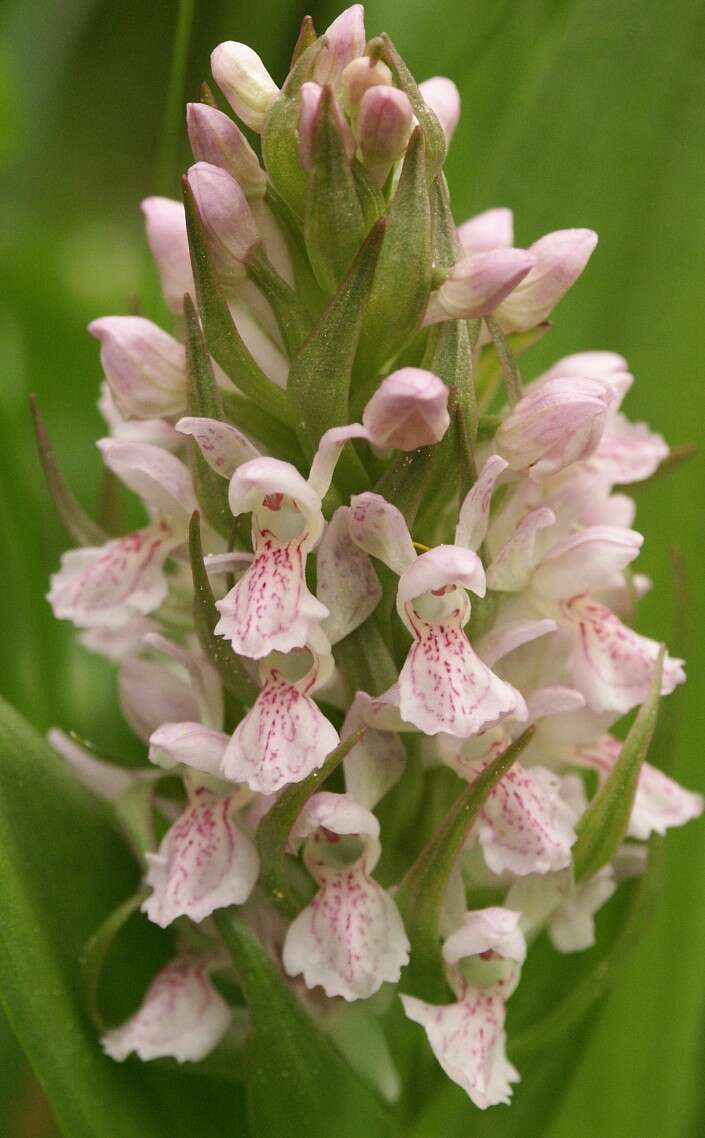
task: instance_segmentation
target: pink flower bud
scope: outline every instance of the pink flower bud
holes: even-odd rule
[[[536,258],[535,267],[512,296],[503,303],[496,316],[506,332],[521,332],[534,327],[546,319],[584,269],[597,243],[597,235],[589,229],[568,229],[547,234],[532,245],[529,250]]]
[[[419,89],[426,103],[436,115],[442,126],[448,143],[450,141],[458,122],[460,114],[460,95],[454,82],[447,77],[436,76],[420,84]]]
[[[255,153],[245,137],[231,118],[215,108],[203,103],[188,103],[187,108],[187,127],[194,158],[225,170],[238,182],[247,197],[263,197],[266,187],[266,178]]]
[[[145,218],[147,239],[158,269],[163,295],[170,309],[178,314],[182,311],[184,293],[194,294],[194,288],[183,203],[157,196],[145,199],[140,205]]]
[[[151,321],[135,316],[113,316],[92,321],[87,330],[101,342],[101,362],[112,393],[120,411],[128,418],[148,419],[165,417],[183,412],[186,405],[186,369],[184,348],[181,344]]]
[[[376,183],[381,186],[384,182],[391,167],[403,154],[406,148],[414,121],[413,113],[408,97],[397,88],[378,85],[368,89],[362,99],[357,126],[357,136],[365,165]]]
[[[538,387],[532,385],[500,426],[496,436],[496,448],[514,470],[528,469],[535,475],[550,475],[590,455],[598,444],[603,432],[612,394],[605,384],[592,379],[565,376],[542,381]]]
[[[223,94],[239,118],[250,128],[259,133],[271,106],[280,91],[258,55],[247,45],[230,40],[216,47],[211,55],[211,67],[214,78]]]
[[[375,86],[392,86],[392,75],[390,70],[384,62],[380,60],[375,61],[366,56],[359,56],[351,61],[344,70],[341,79],[341,93],[344,106],[349,111],[358,107],[368,88]]]
[[[447,408],[448,389],[441,379],[429,371],[407,366],[387,376],[365,407],[363,421],[372,442],[382,448],[397,448],[407,451],[439,442],[448,428],[450,421]]]
[[[313,142],[320,115],[320,102],[323,89],[318,83],[308,82],[301,87],[299,129],[299,153],[301,164],[307,172],[312,168],[314,159]],[[332,95],[331,100],[332,113],[342,137],[348,159],[352,160],[356,150],[356,144],[348,122],[342,113],[336,99]]]
[[[508,248],[479,253],[458,262],[436,293],[432,295],[425,319],[426,325],[450,318],[456,319],[477,318],[490,314],[531,270],[535,264],[535,259],[529,252],[519,249]]]
[[[255,223],[243,191],[230,174],[216,166],[203,162],[198,162],[189,169],[187,178],[197,204],[210,246],[220,272],[224,279],[232,283],[242,280],[245,274],[243,263],[259,239]]]
[[[326,84],[337,87],[343,71],[352,60],[362,55],[365,45],[364,9],[361,4],[355,4],[345,10],[333,21],[324,34],[328,45],[323,48],[315,62],[313,79],[321,85]]]
[[[476,253],[489,251],[499,248],[511,247],[513,243],[513,211],[505,207],[497,207],[485,211],[469,219],[458,228],[458,235],[465,255],[470,256]]]

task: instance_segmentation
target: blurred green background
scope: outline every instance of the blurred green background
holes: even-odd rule
[[[626,354],[638,381],[626,404],[631,417],[647,419],[673,443],[703,442],[705,353],[705,6],[698,0],[433,0],[375,0],[367,5],[368,33],[388,29],[418,78],[450,74],[461,90],[464,110],[447,166],[457,220],[496,203],[515,208],[518,245],[529,243],[547,230],[574,225],[594,227],[601,239],[588,271],[560,308],[551,334],[527,357],[527,375],[567,352],[605,347]],[[138,201],[156,190],[177,196],[177,173],[189,162],[182,131],[170,173],[158,184],[162,127],[178,4],[163,0],[65,0],[5,2],[0,19],[0,158],[3,172],[0,413],[2,420],[0,527],[4,563],[0,605],[2,691],[37,727],[71,726],[117,753],[135,747],[116,712],[112,671],[76,647],[69,627],[55,623],[43,598],[64,542],[37,470],[27,412],[27,392],[37,391],[64,467],[81,500],[92,506],[100,494],[100,469],[93,442],[102,428],[94,405],[99,377],[97,346],[84,329],[99,314],[128,311],[138,296],[144,314],[160,317],[159,303],[142,236]],[[564,1040],[539,1064],[558,1072],[543,1082],[542,1135],[553,1138],[693,1138],[705,1132],[705,825],[693,824],[669,838],[655,906],[644,932],[586,1033]],[[657,584],[640,611],[640,630],[672,640],[678,621],[686,632],[689,676],[675,752],[657,756],[689,786],[705,791],[703,751],[703,454],[639,493],[638,526],[648,537],[640,566]],[[223,39],[245,40],[258,50],[277,79],[282,79],[301,16],[309,10],[322,31],[338,6],[273,0],[196,0],[184,96],[197,99],[211,48]],[[55,1133],[51,1116],[5,1025],[0,1023],[0,1133],[8,1138],[47,1138]],[[483,1121],[483,1135],[539,1134],[529,1117],[517,1131],[510,1111],[500,1107]],[[687,598],[674,589],[671,547],[682,547],[687,570]],[[452,1098],[453,1134],[473,1133],[473,1111]]]

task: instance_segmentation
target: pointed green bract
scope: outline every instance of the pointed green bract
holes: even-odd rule
[[[108,541],[110,536],[89,516],[72,493],[59,467],[55,454],[36,396],[32,395],[29,400],[33,418],[40,460],[50,494],[57,513],[68,535],[78,546],[99,546]]]
[[[233,909],[216,911],[213,918],[230,953],[250,1012],[252,1027],[243,1054],[247,1101],[253,1138],[332,1138],[392,1138],[394,1132],[389,1119],[375,1094],[359,1080],[308,1016],[253,933]]]
[[[311,331],[311,319],[295,292],[279,275],[259,244],[247,258],[246,267],[248,275],[257,286],[272,308],[287,351],[291,355],[295,354]]]
[[[430,183],[441,170],[446,154],[447,146],[444,131],[438,118],[425,101],[413,76],[388,35],[385,33],[372,42],[371,48],[379,42],[378,54],[390,68],[398,86],[404,91],[423,130],[426,139],[427,157],[427,175]]]
[[[302,86],[310,77],[315,60],[325,44],[325,37],[321,37],[308,45],[299,55],[267,117],[262,134],[262,152],[264,164],[273,185],[298,219],[303,219],[306,199],[306,177],[300,162],[298,148],[299,94]]]
[[[402,974],[400,985],[402,990],[431,1001],[444,1001],[447,995],[440,946],[440,923],[443,901],[453,867],[469,832],[490,792],[518,758],[534,734],[534,729],[531,725],[491,763],[477,777],[461,794],[442,823],[409,870],[400,885],[397,900],[411,944],[410,964]]]
[[[186,356],[189,387],[189,413],[193,416],[223,420],[223,411],[206,346],[196,312],[190,297],[185,297],[184,312],[186,331]],[[188,439],[189,457],[197,498],[207,520],[222,536],[229,539],[234,521],[228,505],[227,493],[228,489],[227,481],[208,465],[194,439]]]
[[[432,261],[430,205],[426,185],[426,163],[423,131],[417,127],[409,142],[397,189],[388,211],[386,234],[379,258],[372,292],[364,319],[360,340],[359,372],[363,381],[363,391],[371,393],[374,388],[377,372],[385,362],[393,358],[413,335],[420,324],[430,294]]]
[[[281,457],[297,466],[303,466],[303,454],[297,437],[293,429],[274,419],[249,399],[234,390],[223,389],[219,392],[226,419],[263,447],[274,451]]]
[[[85,990],[86,1001],[89,1011],[98,1030],[102,1032],[107,1029],[98,1002],[98,993],[101,974],[107,955],[114,940],[128,920],[139,908],[142,902],[148,894],[148,890],[142,887],[115,908],[90,937],[81,951],[80,961]]]
[[[636,794],[641,767],[647,756],[657,721],[665,647],[662,646],[653,674],[648,697],[640,709],[630,729],[617,760],[609,774],[596,793],[576,826],[577,839],[573,849],[573,863],[576,882],[591,877],[610,862],[626,834]]]
[[[371,231],[337,292],[324,311],[308,339],[292,363],[287,389],[292,411],[297,417],[297,428],[302,444],[308,455],[312,456],[322,435],[328,428],[349,422],[350,386],[363,318],[372,287],[376,265],[384,235],[384,221],[380,220]],[[362,488],[369,484],[360,463],[353,472],[350,467],[351,459],[349,449],[342,457],[337,471],[348,469],[358,479],[362,478]]]
[[[304,235],[310,261],[319,284],[328,294],[333,293],[349,268],[364,238],[366,230],[365,221],[342,134],[336,120],[331,89],[325,86],[321,93],[313,143],[313,164],[308,176],[304,222]]]
[[[365,728],[361,728],[346,739],[327,757],[323,765],[300,782],[287,786],[279,796],[258,827],[256,838],[261,864],[260,879],[275,905],[291,916],[296,914],[302,906],[287,882],[285,870],[285,855],[288,838],[293,825],[306,802],[324,783],[364,734]]]
[[[194,591],[194,622],[201,646],[218,671],[224,685],[239,703],[247,705],[256,699],[258,689],[229,643],[224,638],[215,635],[214,629],[220,617],[204,563],[200,531],[200,516],[196,512],[191,519],[189,531],[189,549]]]
[[[279,421],[287,424],[290,420],[286,395],[261,369],[250,354],[238,332],[212,268],[201,221],[193,194],[188,182],[183,180],[183,193],[192,265],[200,314],[209,351],[234,384],[264,412]]]

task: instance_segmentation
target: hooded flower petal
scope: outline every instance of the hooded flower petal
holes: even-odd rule
[[[443,957],[448,964],[455,965],[464,959],[473,956],[481,956],[492,953],[521,965],[525,960],[527,948],[525,940],[519,926],[520,913],[494,905],[485,909],[470,911],[464,914],[462,925],[445,940],[443,947]]]
[[[596,525],[581,530],[551,547],[533,574],[532,587],[545,596],[558,599],[565,598],[607,583],[615,574],[619,574],[637,557],[643,543],[643,536],[636,531],[616,526]]]
[[[186,292],[193,297],[195,293],[190,257],[184,207],[182,202],[162,197],[152,196],[142,201],[141,207],[145,220],[147,239],[159,273],[162,291],[167,304],[174,313],[181,313]]]
[[[382,561],[399,575],[413,563],[417,556],[404,517],[398,509],[379,495],[372,493],[364,493],[352,497],[349,527],[352,540],[366,552]]]
[[[528,584],[538,557],[536,549],[537,538],[541,531],[554,525],[557,517],[549,507],[543,506],[526,514],[518,524],[513,534],[500,550],[488,568],[487,577],[488,584],[491,589],[514,592],[524,589]]]
[[[702,814],[704,806],[703,796],[689,791],[645,761],[641,767],[635,800],[629,824],[628,836],[647,841],[653,833],[663,835],[670,828],[683,825]],[[580,764],[597,770],[601,781],[607,778],[620,754],[622,742],[608,734],[591,743],[576,747],[576,759]]]
[[[102,1039],[103,1050],[113,1059],[121,1062],[133,1051],[144,1061],[166,1057],[184,1061],[198,1062],[217,1046],[230,1026],[232,1016],[229,1007],[213,986],[208,976],[209,963],[206,959],[188,955],[179,957],[161,971],[150,986],[140,1008],[126,1023],[107,1032]]]
[[[459,514],[455,537],[455,544],[477,551],[486,537],[489,521],[490,503],[497,481],[507,467],[507,462],[500,455],[491,455],[485,463],[475,483],[464,499]]]
[[[448,144],[451,140],[458,122],[460,114],[460,95],[454,81],[444,76],[435,76],[419,84],[419,90],[424,100],[437,117],[443,129]]]
[[[487,210],[469,219],[459,227],[458,234],[463,250],[466,256],[499,248],[511,247],[513,243],[513,214],[511,209],[504,207],[496,207]]]
[[[390,374],[382,382],[366,405],[363,415],[363,423],[373,443],[382,448],[397,448],[410,451],[422,446],[430,446],[440,441],[448,428],[450,420],[447,408],[449,389],[438,376],[421,368],[407,367]]]
[[[597,712],[610,711],[625,713],[646,700],[659,649],[657,642],[638,634],[626,626],[606,607],[582,593],[561,606],[573,633],[572,685],[583,693],[590,708]],[[661,695],[670,694],[685,678],[681,660],[666,656],[664,661]]]
[[[238,726],[226,749],[221,768],[223,776],[232,781],[246,783],[251,789],[264,794],[272,794],[286,785],[300,781],[320,767],[339,742],[338,734],[308,693],[316,683],[319,665],[316,660],[313,669],[301,680],[291,683],[275,666],[269,670],[256,702]]]
[[[619,413],[611,419],[598,446],[589,459],[588,469],[606,479],[613,485],[624,485],[642,481],[654,474],[669,452],[669,448],[662,436],[652,432],[644,422],[631,423]]]
[[[142,906],[149,919],[164,928],[180,916],[186,916],[196,922],[202,921],[215,910],[233,904],[241,904],[246,900],[255,884],[259,870],[259,859],[252,840],[238,828],[233,817],[233,797],[219,798],[202,786],[190,792],[189,803],[181,816],[164,837],[157,853],[148,853],[146,884],[153,890]]]
[[[519,1074],[506,1058],[505,1003],[501,996],[490,991],[484,992],[468,986],[462,999],[456,1003],[444,1006],[435,1006],[408,995],[401,996],[406,1016],[423,1027],[436,1058],[447,1075],[466,1091],[473,1103],[482,1110],[499,1103],[509,1103],[512,1093],[511,1084],[519,1081]]]
[[[360,4],[354,4],[342,11],[324,32],[326,44],[315,60],[313,77],[319,85],[327,84],[335,88],[339,85],[342,73],[347,65],[358,57],[362,56],[365,48],[364,6]]]
[[[363,623],[376,607],[382,595],[381,587],[368,555],[351,540],[349,529],[351,511],[349,507],[340,507],[335,513],[327,526],[317,551],[317,595],[319,600],[330,613],[322,626],[331,643],[335,644]]]
[[[258,457],[259,453],[250,441],[232,425],[215,420],[201,417],[183,417],[176,423],[176,430],[180,433],[194,438],[205,460],[214,471],[226,478],[230,478],[238,467],[244,463]]]
[[[211,54],[211,67],[214,79],[233,110],[244,123],[256,132],[261,131],[269,109],[279,93],[278,89],[257,53],[247,45],[231,40],[217,46]]]
[[[97,444],[105,463],[127,487],[139,495],[155,516],[176,519],[183,525],[198,506],[191,476],[187,466],[172,454],[157,446],[107,438],[99,440]]]
[[[506,332],[522,332],[534,327],[546,319],[584,269],[597,243],[597,235],[589,229],[568,229],[547,234],[532,245],[528,251],[536,258],[536,265],[522,283],[502,305],[497,316]]]
[[[182,764],[198,771],[218,777],[221,772],[221,764],[224,752],[228,742],[228,736],[222,732],[206,726],[199,722],[187,722],[164,722],[151,735],[149,741],[149,760],[165,770],[170,770]]]
[[[60,570],[52,576],[48,599],[57,618],[70,620],[79,627],[102,627],[120,629],[137,615],[153,612],[165,598],[168,586],[163,570],[165,559],[182,538],[165,519],[143,529],[109,542],[105,546],[70,550],[62,556]]]
[[[490,315],[530,272],[535,264],[535,258],[529,253],[520,249],[509,248],[477,253],[457,262],[437,291],[431,295],[424,321],[426,325],[449,319],[472,319]]]
[[[101,343],[101,361],[107,381],[120,411],[128,418],[148,419],[165,417],[183,412],[186,405],[186,363],[183,345],[152,322],[137,316],[113,316],[92,321],[88,329]]]

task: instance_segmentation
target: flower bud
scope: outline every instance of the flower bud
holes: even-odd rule
[[[319,84],[312,82],[302,84],[300,103],[299,132],[299,155],[302,166],[307,172],[312,169],[314,158],[313,142],[320,115],[321,96],[324,90]],[[348,159],[352,160],[356,150],[356,144],[348,122],[342,113],[335,97],[331,96],[331,111],[343,142]]]
[[[280,91],[258,55],[247,45],[228,40],[216,47],[211,55],[211,67],[214,78],[223,94],[239,118],[250,128],[259,133],[271,106]]]
[[[189,169],[187,176],[189,184],[194,195],[210,247],[223,280],[234,283],[245,277],[244,262],[259,239],[258,231],[243,191],[230,174],[216,166],[203,162],[198,162]]]
[[[362,99],[357,126],[357,136],[365,165],[375,182],[382,187],[392,165],[404,154],[410,135],[414,118],[410,102],[405,93],[394,87],[377,85],[368,89]]]
[[[458,228],[458,235],[464,254],[470,256],[476,253],[489,251],[499,248],[511,247],[513,243],[513,211],[505,207],[496,207],[485,211],[469,219]]]
[[[264,195],[266,188],[266,176],[260,166],[257,156],[240,130],[230,117],[215,108],[203,103],[189,103],[187,107],[187,127],[193,155],[197,162],[205,162],[225,170],[238,182],[247,198],[258,198]]]
[[[359,56],[351,61],[344,70],[341,77],[341,95],[344,107],[349,112],[356,110],[367,90],[374,86],[392,86],[392,73],[388,66],[381,60],[376,61],[366,56]]]
[[[589,229],[568,229],[547,234],[532,245],[529,250],[536,258],[535,267],[512,296],[503,304],[496,315],[505,333],[527,331],[545,320],[582,272],[597,243],[597,235]]]
[[[313,78],[320,85],[327,84],[338,88],[343,70],[352,61],[363,54],[365,46],[364,9],[361,4],[355,4],[343,11],[325,31],[326,46],[322,50],[315,61]]]
[[[162,292],[169,308],[176,313],[181,313],[185,293],[194,294],[194,287],[183,203],[166,198],[153,196],[146,199],[140,205],[145,218],[147,239],[159,273]]]
[[[432,294],[424,323],[429,324],[450,318],[457,319],[474,319],[490,314],[531,270],[535,264],[535,259],[529,252],[519,249],[508,248],[479,253],[458,261],[436,293]]]
[[[92,321],[87,330],[101,342],[101,363],[115,401],[123,415],[130,418],[145,419],[159,418],[183,413],[186,405],[186,368],[184,348],[181,344],[151,321],[135,316],[113,316]]]
[[[428,371],[413,367],[405,367],[387,376],[366,405],[363,415],[363,424],[369,433],[370,441],[380,448],[396,448],[406,451],[435,444],[442,439],[450,423],[447,407],[449,390],[439,377]]]
[[[533,384],[500,426],[495,439],[497,452],[504,457],[514,471],[528,469],[535,475],[549,475],[589,456],[597,445],[603,433],[608,409],[612,400],[612,392],[602,383],[592,379],[565,376],[542,381],[538,387]]]
[[[435,114],[442,126],[448,143],[451,139],[457,125],[460,114],[460,95],[454,82],[447,77],[436,76],[419,84],[419,90],[426,103]]]

